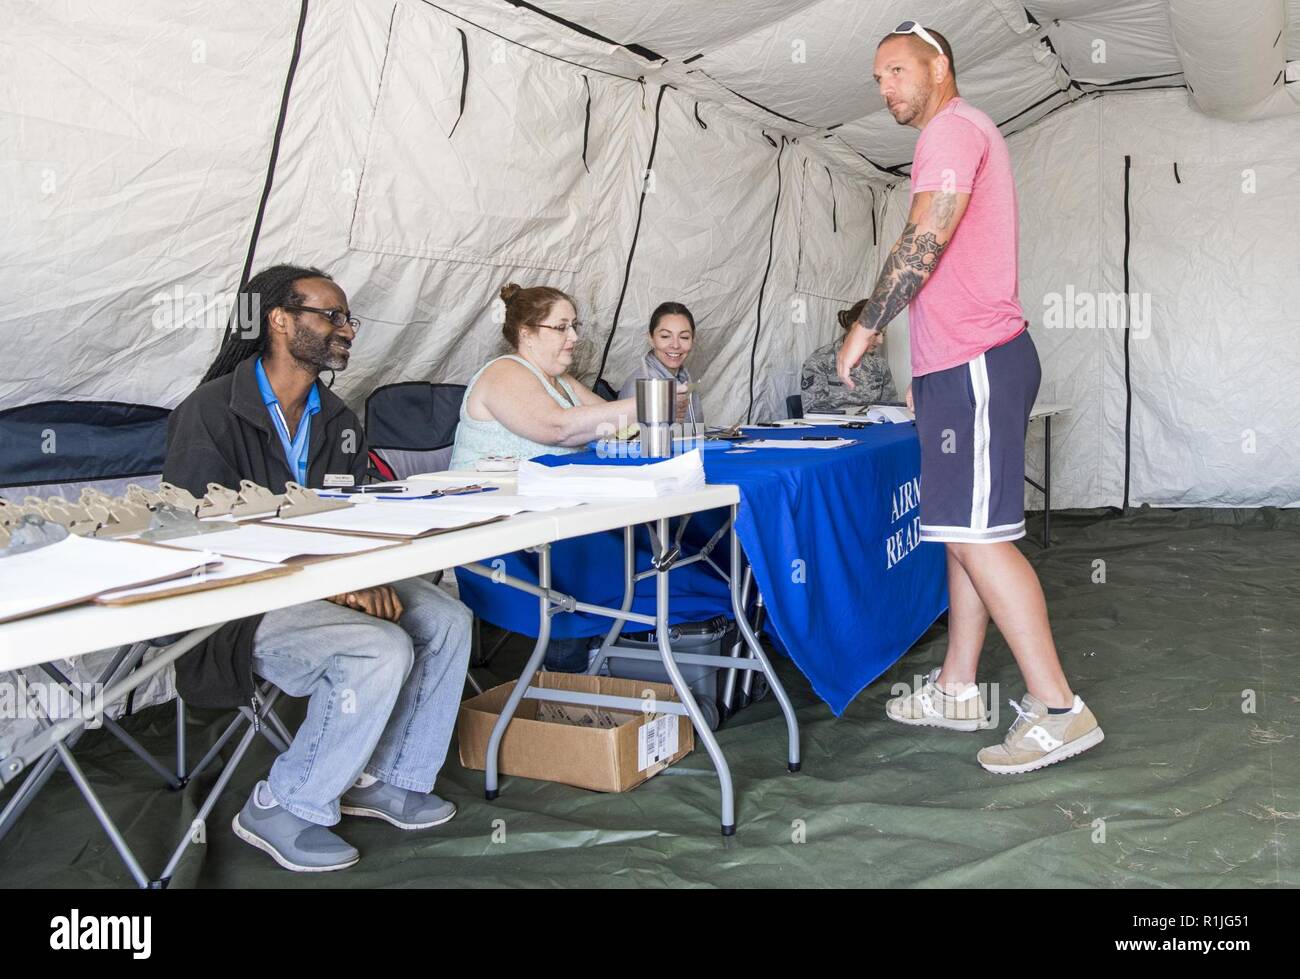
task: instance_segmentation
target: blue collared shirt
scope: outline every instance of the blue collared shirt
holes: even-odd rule
[[[260,392],[280,439],[290,471],[296,474],[296,481],[305,487],[308,482],[308,458],[312,415],[319,413],[321,407],[320,398],[316,384],[311,385],[303,415],[294,436],[290,437],[285,416],[265,372],[260,356],[255,363],[255,373]]]

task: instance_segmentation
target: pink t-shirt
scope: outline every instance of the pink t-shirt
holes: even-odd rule
[[[909,305],[909,328],[913,375],[923,375],[965,363],[1018,334],[1025,324],[1018,296],[1018,214],[1012,167],[1004,139],[990,118],[959,97],[951,100],[923,129],[917,144],[912,170],[912,193],[940,190],[971,194],[968,206],[935,271]]]

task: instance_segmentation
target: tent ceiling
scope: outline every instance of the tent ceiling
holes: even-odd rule
[[[640,58],[638,69],[650,79],[658,74],[694,96],[723,102],[794,134],[831,129],[858,153],[885,169],[905,166],[910,159],[916,131],[899,127],[886,112],[869,75],[873,41],[902,20],[915,19],[943,30],[955,46],[962,93],[994,117],[1006,132],[1021,128],[1051,109],[1096,87],[1147,87],[1184,84],[1183,68],[1190,49],[1171,29],[1170,0],[934,0],[716,0],[707,4],[677,0],[648,5],[639,0],[533,0],[528,5],[622,45],[639,46],[666,60],[658,63]],[[1285,61],[1300,61],[1300,0],[1260,0],[1275,5],[1284,27],[1278,46]],[[1273,93],[1273,114],[1297,103]]]

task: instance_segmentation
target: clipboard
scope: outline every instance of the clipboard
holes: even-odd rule
[[[505,520],[507,516],[491,516],[483,519],[446,528],[432,528],[419,533],[403,533],[395,531],[390,532],[349,528],[335,528],[285,523],[278,518],[267,518],[256,521],[270,527],[283,529],[389,541],[396,543],[404,543],[475,528]]]
[[[351,537],[370,545],[352,552],[328,554],[312,554],[308,553],[292,555],[273,562],[266,557],[256,558],[235,554],[224,554],[219,543],[209,547],[212,553],[230,559],[256,560],[265,563],[277,563],[292,566],[300,566],[356,556],[360,554],[369,554],[407,544],[407,540],[388,538],[372,541],[362,535],[346,534],[340,536]],[[232,524],[227,530],[233,534],[243,527],[260,526],[277,530],[288,529],[299,529],[276,524],[265,523],[260,520],[248,520],[238,524]],[[184,547],[176,544],[174,540],[153,544],[153,546],[193,552],[200,549],[196,547]],[[311,532],[326,533],[312,528],[300,528]]]
[[[231,585],[235,585],[281,577],[301,570],[301,564],[285,563],[277,565],[269,565],[263,570],[220,578],[194,578],[192,574],[185,578],[177,578],[175,586],[143,594],[126,595],[111,598],[112,593],[101,594],[92,599],[94,604],[111,607],[126,606],[159,599],[213,590]],[[140,585],[114,591],[128,591],[144,585]]]
[[[102,585],[85,591],[79,589],[50,602],[19,608],[16,612],[0,613],[0,624],[92,602],[100,595],[109,592],[147,586],[173,580],[187,580],[196,569],[212,567],[213,563],[210,559],[195,567],[188,567],[178,571],[148,578],[112,583],[106,587]],[[39,549],[3,559],[9,561],[38,554],[48,562],[53,549],[72,541],[90,543],[91,539],[71,535],[63,540]],[[73,556],[61,555],[55,562],[73,560]],[[111,547],[127,542],[107,541],[102,543]],[[200,558],[200,552],[189,551],[194,560]],[[131,542],[155,549],[158,546],[139,542]],[[82,544],[72,543],[72,548],[82,548]]]

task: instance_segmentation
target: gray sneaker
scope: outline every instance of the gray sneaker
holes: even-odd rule
[[[260,781],[243,808],[232,820],[232,829],[240,839],[267,853],[284,868],[298,872],[325,872],[344,869],[358,862],[360,854],[357,850],[326,827],[301,818],[281,807],[271,795],[268,783]]]
[[[366,788],[354,786],[346,792],[340,801],[341,812],[348,815],[379,818],[403,830],[425,829],[443,824],[451,820],[457,812],[456,804],[443,800],[435,794],[424,794],[388,785],[379,780]]]

